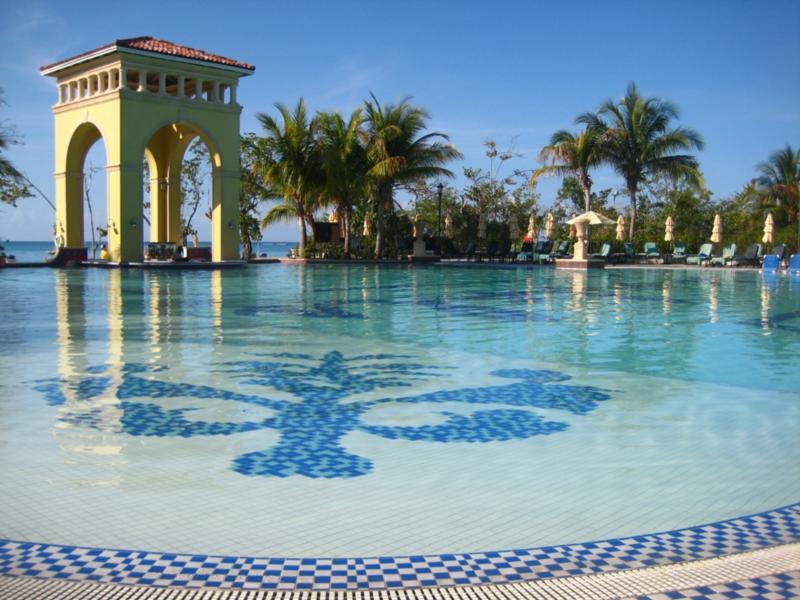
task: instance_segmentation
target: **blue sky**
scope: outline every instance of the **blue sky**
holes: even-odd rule
[[[701,132],[707,147],[699,156],[709,187],[717,199],[735,192],[755,174],[755,165],[786,144],[800,146],[799,1],[524,2],[179,2],[137,2],[124,10],[123,3],[4,1],[0,7],[0,82],[7,105],[0,110],[0,118],[15,125],[25,144],[11,149],[10,159],[52,198],[53,128],[50,110],[57,96],[53,79],[39,76],[38,67],[124,37],[150,35],[256,64],[256,73],[241,84],[242,132],[258,130],[255,113],[270,110],[275,100],[291,104],[303,95],[312,110],[339,110],[349,113],[372,91],[385,103],[408,95],[431,112],[430,128],[449,134],[466,159],[450,165],[462,183],[462,166],[485,166],[482,143],[488,137],[525,155],[508,168],[534,167],[536,154],[555,130],[571,126],[576,115],[596,108],[604,99],[622,97],[628,82],[635,81],[644,95],[668,98],[681,108],[681,123]],[[0,239],[50,239],[52,211],[42,199],[24,200],[17,209],[0,208]],[[296,225],[274,226],[264,233],[267,240],[296,240]],[[595,174],[595,187],[621,187],[621,180],[607,169]],[[539,187],[544,205],[552,203],[559,180],[546,180]],[[89,158],[102,165],[103,153],[95,146]]]

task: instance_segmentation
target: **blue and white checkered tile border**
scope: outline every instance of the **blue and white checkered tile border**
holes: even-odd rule
[[[65,546],[6,540],[0,540],[0,574],[134,585],[284,590],[355,590],[507,583],[531,579],[583,575],[704,559],[800,541],[800,507],[800,503],[771,511],[680,530],[603,541],[528,549],[477,553],[395,557],[349,558],[265,558],[180,554]]]

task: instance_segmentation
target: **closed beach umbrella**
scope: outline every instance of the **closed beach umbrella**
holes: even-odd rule
[[[772,215],[769,212],[764,223],[762,242],[766,244],[772,244],[774,236],[774,224]]]
[[[479,214],[478,233],[478,239],[486,239],[486,231],[487,225],[486,216],[483,212]]]
[[[527,236],[531,241],[535,240],[537,236],[536,223],[536,218],[535,213],[531,213],[529,218]]]
[[[444,228],[445,238],[452,239],[454,235],[453,222],[452,216],[449,210],[445,216],[445,221]]]
[[[554,236],[554,231],[555,221],[554,216],[549,211],[546,216],[545,229],[545,239],[552,240]]]
[[[720,243],[722,240],[723,231],[722,222],[721,216],[717,213],[715,216],[710,241],[714,243]]]
[[[620,215],[617,220],[616,231],[616,240],[620,241],[624,240],[625,236],[625,222],[623,216]]]
[[[668,215],[665,225],[665,232],[664,241],[671,242],[674,240],[674,221],[672,217]]]
[[[371,237],[372,233],[372,226],[370,214],[366,212],[364,219],[363,236],[367,238]]]

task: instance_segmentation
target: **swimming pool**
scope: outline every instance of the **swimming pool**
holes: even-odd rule
[[[292,557],[358,557],[465,553],[575,544],[678,529],[775,509],[800,500],[800,370],[800,278],[729,270],[615,270],[593,273],[532,269],[272,265],[231,271],[183,272],[18,269],[0,273],[4,315],[0,324],[0,461],[0,536],[8,540],[197,555]]]

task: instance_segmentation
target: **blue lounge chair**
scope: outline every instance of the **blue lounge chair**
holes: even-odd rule
[[[603,243],[600,252],[596,253],[590,254],[590,258],[608,260],[610,256],[611,252],[611,243]]]
[[[779,256],[774,254],[770,254],[765,256],[763,260],[762,267],[762,271],[776,271],[780,268],[781,262]]]
[[[697,255],[687,256],[686,261],[687,264],[702,265],[703,262],[708,262],[711,258],[713,246],[711,243],[706,243],[701,246]]]
[[[790,257],[788,268],[788,272],[795,272],[800,273],[800,254],[795,254]]]
[[[653,260],[657,260],[661,259],[661,255],[657,248],[657,244],[653,242],[646,242],[644,245],[643,259],[644,258],[649,261]]]
[[[717,265],[722,266],[726,266],[734,260],[736,249],[736,244],[730,244],[723,249],[722,256],[716,257],[711,258],[710,263],[712,266]]]
[[[687,257],[686,246],[682,241],[677,241],[674,245],[674,249],[671,258],[671,262],[676,263],[685,263]]]

